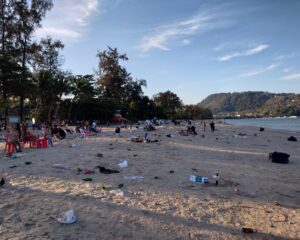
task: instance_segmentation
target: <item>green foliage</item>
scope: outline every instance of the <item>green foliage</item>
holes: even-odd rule
[[[155,95],[154,98],[153,98],[156,105],[157,106],[163,109],[163,111],[164,115],[168,118],[177,118],[177,116],[179,112],[183,105],[182,100],[174,93],[170,91],[165,91],[167,92],[161,92]]]
[[[208,108],[215,114],[223,114],[234,113],[238,112],[240,115],[251,116],[288,116],[295,115],[299,116],[300,110],[300,94],[293,94],[283,93],[277,94],[265,92],[242,92],[240,93],[225,93],[213,94],[209,96],[200,103],[199,102],[199,106]]]

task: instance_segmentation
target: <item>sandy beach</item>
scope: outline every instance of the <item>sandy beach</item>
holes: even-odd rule
[[[245,127],[217,124],[215,132],[203,131],[200,125],[196,124],[197,136],[179,136],[178,131],[186,126],[162,126],[149,133],[149,137],[159,139],[157,143],[137,143],[129,141],[131,135],[144,136],[144,130],[135,129],[131,132],[122,129],[120,137],[114,135],[114,128],[106,128],[97,136],[92,136],[87,139],[78,138],[62,140],[52,148],[42,149],[32,149],[26,148],[23,155],[17,158],[4,157],[2,144],[0,166],[1,175],[7,181],[0,189],[0,239],[81,239],[216,239],[280,239],[293,240],[300,239],[300,136],[278,130],[266,129],[263,133],[254,127]],[[268,160],[268,152],[281,151],[290,154],[290,164],[276,164]],[[73,208],[78,221],[69,225],[59,223],[56,218],[58,214]],[[189,175],[207,176],[211,182],[207,184],[189,182]],[[99,165],[106,168],[121,171],[114,174],[103,174],[95,167]],[[219,185],[215,186],[213,176],[217,171],[220,175]],[[242,227],[253,228],[257,233],[242,233]],[[122,169],[117,165],[124,160],[128,160],[128,166]],[[299,142],[290,142],[286,139],[292,135],[297,138]],[[84,169],[96,170],[91,174],[84,174]],[[93,178],[92,182],[81,181],[84,178]],[[136,175],[141,179],[125,179]],[[166,134],[174,134],[171,139]],[[103,157],[96,156],[101,153]]]

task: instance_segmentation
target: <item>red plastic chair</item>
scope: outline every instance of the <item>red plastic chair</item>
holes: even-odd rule
[[[11,138],[10,140],[10,135],[8,132],[5,136],[6,140],[6,142],[4,150],[4,154],[8,155],[9,154],[13,153],[17,150],[16,149],[14,144],[10,142]],[[20,144],[21,150],[23,149],[21,142]]]
[[[47,139],[43,139],[39,138],[40,139],[36,139],[36,147],[39,148],[48,148],[48,140]]]
[[[4,154],[6,154],[7,155],[12,153],[15,152],[15,147],[13,143],[6,143],[5,146],[4,150]]]
[[[36,140],[29,140],[26,142],[29,142],[29,147],[31,148],[35,148],[36,146]],[[33,131],[29,132],[28,131],[28,136],[31,137],[35,137],[35,135]]]

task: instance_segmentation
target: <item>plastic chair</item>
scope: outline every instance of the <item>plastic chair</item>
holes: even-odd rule
[[[39,148],[48,148],[48,140],[43,138],[38,138],[40,139],[36,139],[36,147]]]
[[[10,139],[10,135],[8,132],[5,136],[6,140],[6,142],[4,150],[4,154],[8,155],[9,154],[14,153],[16,150],[15,145],[9,141],[12,139]],[[21,143],[20,142],[21,151],[22,149]]]
[[[25,145],[28,141],[29,145],[30,148],[35,148],[36,146],[36,141],[34,139],[30,139],[30,140],[25,141]],[[35,135],[33,131],[29,132],[28,131],[28,136],[31,137],[35,137]]]
[[[79,130],[82,137],[85,139],[89,136],[88,135],[86,131],[80,128]]]
[[[5,146],[4,150],[4,154],[6,154],[7,155],[12,153],[15,152],[15,147],[13,143],[6,143]]]

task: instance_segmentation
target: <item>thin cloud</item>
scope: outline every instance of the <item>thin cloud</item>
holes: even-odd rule
[[[280,55],[274,58],[276,60],[285,60],[290,59],[295,57],[295,54],[291,54],[287,55]]]
[[[284,80],[294,80],[299,79],[300,81],[300,72],[296,73],[284,76],[284,77],[281,78]]]
[[[279,66],[279,64],[272,64],[262,69],[257,70],[253,70],[247,73],[245,73],[239,76],[244,78],[246,77],[250,77],[262,74],[271,70]]]
[[[36,31],[36,37],[44,37],[48,35],[65,40],[72,39],[76,39],[80,37],[84,32],[91,21],[93,16],[100,13],[99,9],[100,1],[102,0],[63,0],[65,1],[57,0],[53,1],[54,6],[52,10],[46,15],[46,19],[42,23],[42,27]]]
[[[182,42],[183,45],[187,45],[191,44],[192,41],[188,39],[183,39]]]
[[[223,43],[221,44],[220,44],[212,48],[212,50],[216,52],[220,51],[224,49],[228,46],[228,43]]]
[[[266,49],[270,47],[269,46],[268,44],[260,44],[256,46],[246,50],[237,52],[234,52],[227,55],[223,56],[217,58],[218,61],[227,61],[237,57],[243,57],[255,55],[260,53]]]
[[[287,73],[291,71],[289,68],[284,68],[282,71],[282,72]]]
[[[157,49],[165,51],[169,51],[170,49],[169,44],[175,40],[179,40],[183,43],[185,42],[189,44],[191,42],[184,40],[188,37],[205,32],[215,29],[223,27],[231,23],[225,19],[226,15],[216,12],[218,11],[209,10],[211,11],[203,11],[193,16],[183,20],[175,21],[174,23],[162,25],[156,28],[149,34],[143,37],[141,42],[138,47],[139,51],[146,53],[153,49]]]

